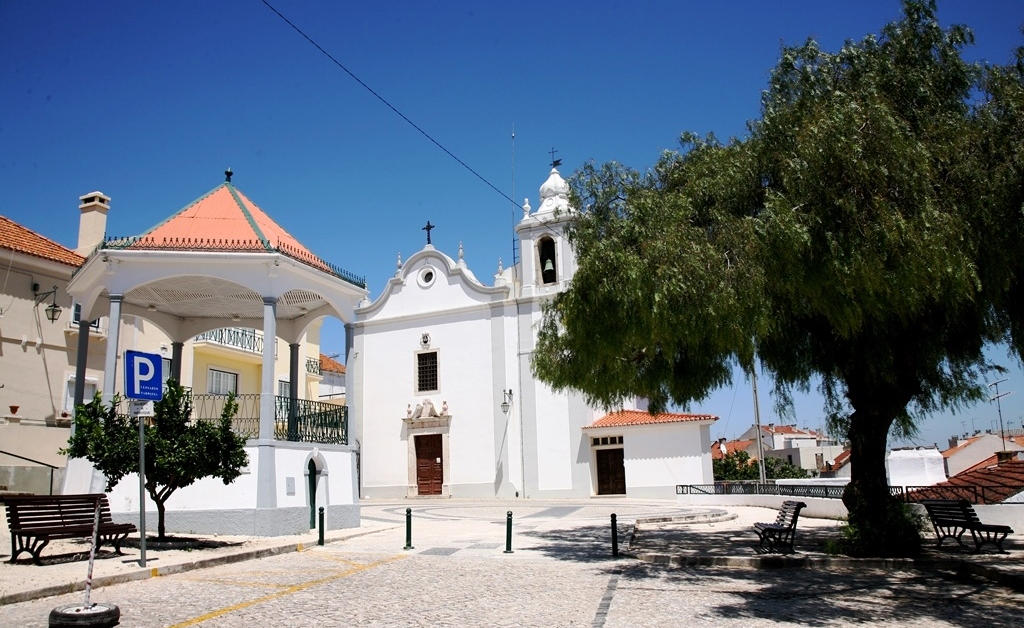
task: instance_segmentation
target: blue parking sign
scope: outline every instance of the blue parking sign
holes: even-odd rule
[[[160,355],[129,350],[125,352],[125,381],[126,397],[131,399],[158,400],[162,399],[162,359]]]

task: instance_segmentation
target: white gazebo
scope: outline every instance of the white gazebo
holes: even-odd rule
[[[330,528],[359,526],[356,451],[348,444],[347,413],[326,433],[322,425],[312,430],[297,399],[299,343],[309,324],[329,315],[351,324],[354,307],[368,295],[363,280],[316,257],[232,185],[230,169],[225,182],[139,237],[104,239],[69,283],[68,291],[81,306],[80,324],[87,329],[89,322],[107,314],[110,320],[102,391],[104,400],[110,402],[121,370],[118,332],[120,319],[128,314],[152,322],[172,340],[171,376],[179,380],[183,343],[203,332],[232,326],[260,329],[264,335],[257,433],[248,435],[249,471],[226,488],[220,481],[201,481],[177,492],[168,505],[168,529],[183,531],[282,535],[307,530],[313,499],[325,506]],[[104,478],[84,460],[69,461],[64,492],[103,491]],[[275,392],[275,337],[289,343],[290,403],[281,403]],[[138,511],[138,478],[131,475],[114,488],[110,501],[114,513]],[[312,495],[295,488],[295,478],[315,476],[320,485]],[[89,333],[79,333],[79,356],[86,356]],[[85,365],[81,359],[76,368],[84,374]],[[81,389],[76,390],[76,404],[81,402]]]

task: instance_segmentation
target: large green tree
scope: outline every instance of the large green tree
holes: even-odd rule
[[[165,538],[165,503],[176,490],[190,485],[200,478],[217,477],[228,485],[239,476],[249,459],[244,449],[245,439],[232,432],[231,424],[238,407],[233,396],[229,396],[218,422],[191,421],[192,405],[188,392],[173,380],[169,380],[163,398],[155,403],[152,424],[145,427],[145,489],[158,508],[158,537]],[[107,478],[107,492],[128,474],[137,473],[139,448],[138,419],[117,414],[118,400],[108,406],[97,395],[92,402],[78,408],[75,415],[76,428],[64,453],[70,456],[88,459]]]
[[[748,137],[724,143],[687,134],[680,152],[666,152],[649,172],[642,174],[618,164],[587,165],[571,179],[575,204],[584,211],[568,232],[580,265],[570,288],[547,305],[533,364],[536,375],[556,387],[580,389],[592,403],[614,405],[635,394],[650,398],[652,410],[699,401],[731,379],[734,365],[750,371],[757,361],[774,376],[776,397],[785,403],[793,392],[819,383],[831,419],[846,432],[852,451],[852,478],[844,495],[855,542],[850,551],[883,554],[913,553],[920,542],[916,529],[887,491],[884,459],[889,431],[913,432],[916,417],[981,398],[980,378],[991,367],[982,351],[990,343],[1007,342],[1018,360],[1024,347],[1024,198],[1024,122],[1024,55],[1005,68],[966,63],[960,51],[973,40],[967,27],[941,28],[933,1],[907,1],[902,19],[832,54],[811,41],[784,50],[762,97],[761,119],[750,122]]]

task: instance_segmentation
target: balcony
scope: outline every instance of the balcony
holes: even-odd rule
[[[197,343],[203,342],[230,348],[249,353],[259,355],[263,354],[264,340],[262,332],[251,329],[232,327],[211,330],[198,335],[193,340]]]
[[[321,375],[320,364],[319,358],[306,358],[306,369],[307,373],[314,375]]]

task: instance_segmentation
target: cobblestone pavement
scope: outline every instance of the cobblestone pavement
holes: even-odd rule
[[[95,591],[92,599],[120,606],[123,626],[341,626],[345,625],[644,626],[777,626],[794,625],[1019,626],[1024,595],[977,579],[965,579],[939,571],[890,571],[859,569],[788,569],[668,568],[610,556],[605,506],[534,505],[516,515],[513,527],[513,553],[505,554],[505,509],[499,505],[423,504],[414,507],[413,550],[404,550],[404,529],[400,526],[298,552],[107,587]],[[4,606],[0,612],[0,625],[45,626],[48,611],[61,604],[82,602],[81,592]],[[383,523],[403,520],[405,503],[364,506],[363,517]],[[623,521],[644,513],[644,505],[613,505]]]

